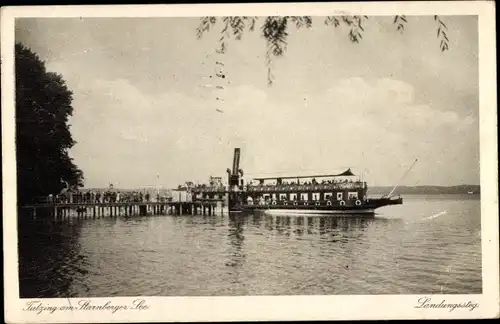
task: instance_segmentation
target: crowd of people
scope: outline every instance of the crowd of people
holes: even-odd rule
[[[248,184],[248,186],[279,186],[300,185],[317,185],[322,184],[320,185],[331,184],[345,184],[349,183],[354,184],[359,184],[363,183],[359,180],[357,180],[353,181],[352,179],[336,180],[337,179],[331,180],[323,180],[319,183],[314,177],[312,180],[308,181],[301,182],[299,181],[295,182],[295,181],[288,182],[288,181],[276,181],[268,183],[263,183],[265,182],[261,180],[258,184],[255,185],[251,180]]]
[[[128,202],[152,202],[153,200],[160,201],[162,197],[158,194],[154,198],[148,192],[144,193],[140,191],[135,191],[125,192],[106,190],[108,191],[98,191],[90,190],[85,192],[79,191],[62,193],[58,195],[49,195],[48,199],[49,202],[64,203],[105,203]]]
[[[356,188],[364,186],[364,184],[361,180],[343,179],[323,180],[319,183],[315,178],[311,179],[313,180],[300,182],[301,181],[284,181],[280,179],[277,181],[265,183],[262,179],[257,183],[250,181],[244,186],[240,186],[240,190],[251,190],[256,187],[257,191],[259,187],[286,187],[293,186],[328,185],[341,185],[347,188]],[[192,187],[193,191],[203,190],[217,190],[225,186],[222,184],[208,183],[210,184],[197,184]]]

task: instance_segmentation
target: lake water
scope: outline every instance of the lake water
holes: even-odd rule
[[[251,215],[245,214],[205,216],[163,216],[75,219],[60,221],[27,221],[20,224],[19,236],[20,296],[24,298],[67,297],[141,296],[301,295],[326,294],[461,294],[482,292],[481,266],[480,201],[477,195],[438,195],[434,196],[406,195],[403,205],[380,208],[376,217],[328,216],[272,216],[262,213]]]

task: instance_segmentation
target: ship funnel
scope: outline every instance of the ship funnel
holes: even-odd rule
[[[230,187],[234,186],[238,186],[240,182],[240,176],[244,175],[243,174],[243,171],[239,168],[240,158],[240,148],[235,148],[234,153],[232,170],[228,169],[228,175],[229,177],[228,182]]]

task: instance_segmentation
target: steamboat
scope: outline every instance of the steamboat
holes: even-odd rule
[[[357,178],[350,168],[341,173],[318,175],[303,175],[255,178],[251,182],[245,183],[243,170],[239,168],[240,154],[240,148],[235,148],[232,169],[227,168],[228,180],[228,187],[224,186],[221,182],[211,182],[209,186],[196,186],[191,189],[193,200],[208,200],[227,197],[229,212],[236,212],[262,210],[268,213],[278,214],[282,213],[289,214],[295,213],[300,214],[374,214],[376,209],[382,207],[390,205],[399,205],[403,203],[402,197],[392,195],[397,186],[387,195],[375,198],[367,196],[368,188],[367,183]]]

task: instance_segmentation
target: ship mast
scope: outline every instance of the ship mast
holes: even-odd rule
[[[415,159],[415,161],[413,163],[405,173],[403,176],[393,188],[391,191],[387,196],[387,197],[391,197],[391,196],[396,189],[405,177],[409,174],[410,170],[411,170],[418,160],[419,159]]]

